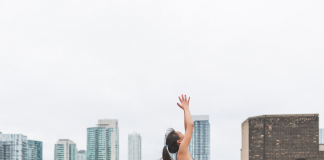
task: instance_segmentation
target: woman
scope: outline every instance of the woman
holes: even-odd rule
[[[184,118],[185,134],[180,133],[182,132],[174,131],[172,128],[166,139],[166,144],[163,149],[162,158],[162,160],[172,160],[171,156],[169,155],[168,151],[171,153],[177,153],[177,160],[193,160],[188,148],[189,145],[191,140],[194,125],[192,119],[189,109],[189,105],[190,97],[187,99],[186,95],[184,96],[182,95],[179,99],[181,104],[177,103],[177,104],[184,112]]]

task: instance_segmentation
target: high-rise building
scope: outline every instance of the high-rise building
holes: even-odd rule
[[[2,160],[3,153],[4,149],[3,151],[3,145],[1,140],[0,142],[0,160]]]
[[[84,150],[79,150],[78,153],[78,160],[86,160],[86,151]]]
[[[242,139],[241,160],[324,160],[324,152],[321,151],[321,145],[319,145],[319,119],[318,114],[296,114],[294,115],[267,115],[252,117],[249,118],[242,123]]]
[[[2,134],[1,132],[0,137],[0,160],[27,160],[27,136],[25,136],[21,134]]]
[[[76,143],[68,139],[59,139],[59,141],[55,144],[54,155],[54,160],[77,160],[77,150]]]
[[[324,144],[324,128],[320,129],[319,130],[319,144]]]
[[[27,143],[27,160],[42,160],[43,158],[42,154],[43,146],[42,142],[40,141],[28,140]]]
[[[171,153],[168,151],[170,155],[173,160],[177,160],[177,153]],[[166,139],[167,137],[170,132],[168,130],[165,134],[164,143],[164,147],[166,144]]]
[[[105,127],[94,127],[90,128],[87,128],[87,160],[106,160],[107,158],[108,152],[111,152],[111,149],[106,146],[108,146],[107,141],[107,135],[111,136],[111,130],[108,131],[107,132]]]
[[[189,146],[189,150],[194,160],[210,160],[210,131],[209,116],[207,115],[193,115],[192,117],[194,125],[193,133],[192,136],[191,141]]]
[[[3,143],[4,142],[0,141],[0,160],[3,160],[4,152],[4,148]],[[0,132],[0,136],[2,133],[3,132]]]
[[[132,132],[134,133],[128,135],[128,160],[141,160],[141,138],[140,134],[139,134],[135,132]]]
[[[98,122],[97,127],[95,127],[87,128],[87,160],[119,160],[119,133],[118,120],[116,119],[101,119],[103,120],[98,120]]]

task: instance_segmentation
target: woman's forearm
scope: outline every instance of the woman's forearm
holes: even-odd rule
[[[186,119],[185,113],[184,115],[184,122],[185,132],[187,130]]]
[[[184,112],[185,126],[185,130],[186,130],[188,126],[193,126],[194,125],[193,122],[191,114],[189,108],[184,108]]]

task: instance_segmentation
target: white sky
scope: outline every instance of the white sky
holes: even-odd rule
[[[240,159],[241,137],[241,123],[250,116],[271,114],[320,113],[320,127],[323,127],[324,83],[324,1],[286,0],[251,1],[233,0],[214,1],[198,0],[175,1],[169,0],[150,0],[86,1],[82,0],[28,1],[2,0],[0,5],[0,130],[4,133],[22,133],[30,139],[43,141],[44,160],[54,160],[54,145],[58,139],[67,138],[77,143],[78,149],[86,149],[86,127],[94,127],[98,119],[107,118],[119,120],[120,130],[120,160],[127,160],[127,134],[135,131],[140,133],[142,137],[143,160],[160,159],[163,146],[164,134],[168,127],[172,127],[183,132],[183,114],[177,106],[177,96],[183,93],[191,96],[191,114],[210,114],[211,134],[211,159],[226,160]]]

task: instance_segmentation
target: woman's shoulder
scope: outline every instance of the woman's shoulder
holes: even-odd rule
[[[184,153],[180,154],[178,152],[177,159],[178,160],[193,160],[192,156],[191,156],[190,152],[185,153],[187,154]]]

